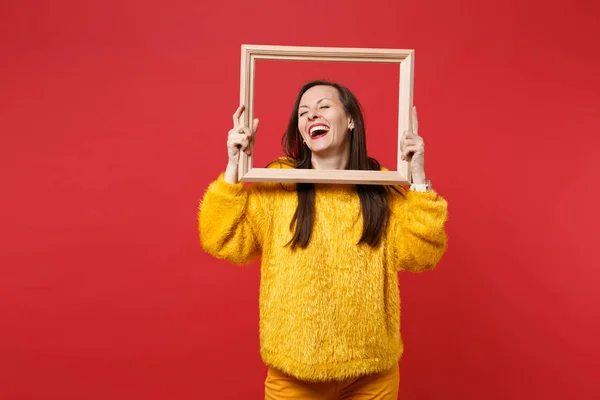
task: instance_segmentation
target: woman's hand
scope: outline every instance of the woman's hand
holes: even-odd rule
[[[229,131],[227,143],[229,163],[237,165],[239,161],[239,155],[240,151],[244,151],[248,155],[252,155],[252,147],[254,140],[254,136],[258,128],[259,120],[254,118],[252,130],[250,130],[247,126],[240,124],[240,118],[245,108],[245,105],[240,105],[233,116],[233,121],[234,127]]]
[[[416,107],[413,107],[411,114],[411,130],[404,132],[400,143],[401,151],[401,159],[410,162],[410,170],[413,183],[419,184],[424,183],[426,179],[424,169],[424,142],[418,133],[418,123]]]
[[[252,131],[247,127],[240,123],[240,118],[245,108],[245,105],[240,105],[233,116],[233,123],[234,127],[229,131],[228,136],[227,145],[229,161],[224,176],[224,180],[229,183],[234,184],[238,183],[238,167],[240,151],[242,151],[251,156],[255,133],[258,129],[259,120],[254,118]]]

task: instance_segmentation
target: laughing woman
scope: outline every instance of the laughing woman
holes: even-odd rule
[[[199,219],[200,241],[206,252],[240,266],[261,258],[260,314],[260,355],[269,368],[265,383],[265,399],[397,399],[400,373],[398,363],[403,351],[400,329],[400,300],[398,290],[398,271],[422,271],[434,268],[446,250],[447,238],[444,225],[447,217],[447,202],[429,187],[424,173],[424,144],[417,132],[404,134],[401,144],[402,157],[410,161],[413,184],[409,189],[376,185],[258,183],[247,186],[237,180],[239,151],[250,153],[259,120],[253,120],[252,127],[237,125],[244,108],[240,106],[234,115],[234,127],[229,133],[227,144],[229,160],[226,169],[208,188],[200,204]],[[298,94],[283,141],[286,157],[269,164],[271,168],[381,170],[379,163],[367,155],[365,129],[359,102],[348,89],[338,84],[322,81],[314,81],[306,84]]]

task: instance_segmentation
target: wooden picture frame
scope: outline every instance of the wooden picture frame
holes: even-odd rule
[[[400,69],[399,90],[398,139],[397,171],[333,170],[299,169],[256,168],[252,167],[252,157],[240,151],[238,171],[238,180],[242,182],[284,182],[358,184],[405,185],[411,184],[408,162],[401,159],[400,138],[404,131],[412,131],[411,110],[413,106],[414,66],[414,50],[410,49],[348,48],[257,45],[243,44],[241,48],[241,75],[240,102],[246,106],[240,122],[250,127],[253,119],[254,105],[254,81],[256,60],[309,61],[332,62],[390,63],[399,64]]]

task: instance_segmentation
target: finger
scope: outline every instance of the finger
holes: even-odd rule
[[[244,127],[238,127],[234,129],[231,129],[228,134],[228,138],[238,137],[242,136],[242,137],[246,135],[246,133],[244,129]]]
[[[244,126],[242,135],[245,136],[248,141],[252,141],[254,136],[252,132],[246,127],[245,128]]]
[[[423,152],[424,148],[423,146],[417,143],[413,144],[411,144],[407,146],[406,145],[405,151],[410,152]]]
[[[407,146],[402,153],[403,156],[407,157],[410,155],[417,153],[419,153],[419,154],[423,152],[423,148],[421,146],[415,145],[409,145],[411,146]]]
[[[401,147],[405,146],[407,137],[411,136],[409,131],[404,131],[401,137],[400,138],[400,147],[403,148]]]
[[[401,143],[401,149],[405,148],[405,147],[413,144],[421,142],[421,138],[411,133],[408,133],[402,138]]]
[[[411,141],[418,140],[419,138],[419,136],[418,136],[413,133],[407,133],[407,134],[403,136],[403,141],[406,143]]]
[[[419,137],[411,137],[413,138],[409,138],[405,139],[404,144],[406,146],[416,145],[420,145],[424,144],[423,140]]]
[[[228,138],[230,140],[244,139],[248,139],[252,136],[250,131],[247,128],[241,127],[240,128],[233,130],[230,131]]]
[[[239,128],[234,130],[231,130],[229,133],[228,140],[234,140],[249,139],[250,135],[248,130],[242,127]]]
[[[252,153],[254,142],[254,134],[249,131],[251,130],[246,130],[247,133],[245,135],[246,137],[247,145],[241,149],[248,155],[251,155]]]
[[[240,136],[238,137],[234,137],[229,139],[228,142],[228,147],[235,147],[243,150],[247,148],[248,146],[248,141],[244,136]]]
[[[240,125],[240,118],[245,108],[245,107],[243,104],[239,106],[236,111],[233,115],[233,120],[234,126],[236,126]]]
[[[406,145],[401,151],[401,159],[405,161],[409,160],[411,152],[410,151],[407,147]]]
[[[413,153],[409,151],[403,151],[401,154],[401,160],[406,161],[410,161],[411,158]]]
[[[250,131],[246,128],[242,127],[236,129],[232,129],[229,133],[228,140],[228,145],[235,142],[237,145],[242,140],[246,140],[247,142],[251,142],[252,140],[252,135]]]
[[[257,131],[259,126],[259,119],[257,118],[255,118],[253,122],[253,127],[252,131],[254,135]]]
[[[418,120],[416,106],[413,106],[412,110],[411,111],[412,129],[412,133],[416,135],[418,135]]]

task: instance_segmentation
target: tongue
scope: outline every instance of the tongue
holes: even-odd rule
[[[327,134],[329,132],[327,131],[319,131],[310,138],[315,139],[317,139]]]

